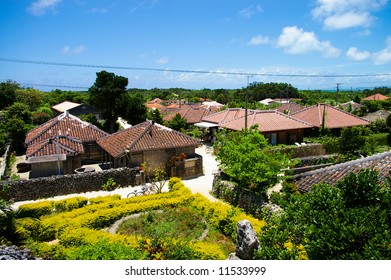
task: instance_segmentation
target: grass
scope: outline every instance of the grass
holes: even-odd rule
[[[177,238],[189,240],[195,240],[199,238],[207,227],[207,226],[203,218],[194,210],[188,207],[182,207],[178,208],[170,208],[159,211],[155,211],[143,213],[137,217],[124,221],[119,228],[118,233],[129,235],[140,235],[152,238],[156,236],[160,236],[173,238]]]

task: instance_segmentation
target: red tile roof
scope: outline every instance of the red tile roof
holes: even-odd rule
[[[389,174],[389,172],[391,169],[391,152],[384,152],[386,153],[378,154],[373,156],[360,159],[340,164],[335,165],[320,169],[292,176],[289,180],[297,185],[299,190],[302,192],[306,192],[310,191],[313,185],[321,183],[326,183],[332,185],[334,185],[340,180],[352,172],[357,173],[361,170],[366,169],[374,169],[379,171],[380,182],[384,182]]]
[[[60,135],[61,136],[68,136],[71,138],[85,142],[90,142],[95,141],[104,137],[108,135],[107,133],[101,130],[95,126],[89,123],[85,122],[78,118],[72,115],[67,112],[65,112],[60,115],[37,127],[27,133],[25,141],[25,144],[28,145],[39,143],[52,137]]]
[[[129,152],[139,152],[149,150],[156,150],[186,147],[196,147],[200,144],[198,140],[186,135],[166,127],[149,121],[147,121],[131,127],[108,136],[102,139],[97,142],[105,151],[115,158],[119,157]]]
[[[386,100],[390,97],[386,96],[385,96],[381,94],[377,93],[377,94],[372,95],[362,99],[363,100],[375,101],[380,100]]]
[[[367,125],[370,123],[364,119],[351,114],[339,109],[326,104],[318,104],[313,106],[312,106],[291,114],[291,116],[295,118],[311,124],[315,127],[322,127],[323,117],[325,121],[325,127],[330,129],[337,128],[350,127],[363,125]]]
[[[192,124],[196,123],[201,122],[203,118],[215,112],[219,109],[215,107],[206,108],[201,105],[202,106],[198,106],[186,105],[185,107],[183,104],[181,108],[171,109],[168,114],[167,114],[162,118],[166,121],[170,121],[175,115],[179,113],[180,114],[182,118],[186,119],[188,124]]]
[[[293,113],[301,110],[305,108],[305,106],[298,104],[294,102],[290,102],[288,103],[284,103],[279,107],[276,110],[282,113],[288,114],[292,114]]]
[[[254,125],[258,125],[258,129],[262,132],[274,132],[281,131],[303,129],[309,128],[313,127],[309,124],[286,115],[277,111],[271,110],[260,111],[256,110],[251,110],[248,114],[248,128]],[[238,116],[240,117],[220,123],[219,126],[229,129],[239,131],[245,128],[245,116]]]
[[[65,154],[68,156],[75,156],[79,154],[83,154],[84,152],[83,144],[78,140],[73,139],[67,136],[61,136],[57,137],[53,137],[45,140],[39,143],[29,145],[26,152],[26,158],[32,157],[53,155],[60,154]]]
[[[213,123],[217,124],[229,121],[239,117],[244,117],[245,115],[245,109],[239,108],[230,108],[213,114],[212,114],[203,118],[202,121],[207,122]],[[253,111],[254,110],[248,110],[248,114]]]

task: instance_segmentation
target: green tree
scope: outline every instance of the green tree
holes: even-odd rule
[[[27,89],[19,89],[15,91],[16,102],[20,102],[28,106],[30,111],[36,111],[42,104],[44,96],[43,92],[40,91],[35,89],[29,88]]]
[[[27,124],[31,124],[32,122],[32,114],[27,104],[16,102],[14,104],[6,108],[5,113],[5,119],[8,121],[12,119],[17,119],[21,120],[25,123]]]
[[[145,104],[143,97],[139,94],[135,94],[127,93],[121,97],[120,106],[119,104],[120,112],[120,116],[127,120],[131,125],[135,125],[142,122],[146,120],[147,116],[147,108]]]
[[[33,128],[32,125],[26,124],[23,120],[19,119],[9,119],[6,125],[5,129],[7,133],[8,139],[11,144],[11,148],[18,153],[23,152],[25,148],[24,147],[24,143],[26,135],[27,132]]]
[[[15,91],[20,88],[19,84],[18,84],[15,82],[8,80],[10,81],[0,83],[0,111],[4,108],[12,105],[15,101]]]
[[[259,132],[257,128],[250,128],[249,131],[233,132],[222,132],[217,135],[217,140],[214,145],[216,149],[216,154],[217,158],[220,162],[220,169],[241,187],[257,192],[265,199],[267,189],[279,182],[279,175],[282,169],[288,167],[289,161],[287,157],[277,152],[271,152],[266,149],[268,142],[263,135]]]
[[[292,196],[284,212],[271,218],[260,237],[261,248],[256,254],[256,258],[263,259],[298,259],[300,252],[297,248],[305,248],[305,252],[309,259],[332,259],[336,260],[351,259],[391,259],[391,230],[390,191],[389,186],[380,184],[377,171],[368,169],[357,173],[351,173],[335,186],[321,184],[313,186],[310,192]]]
[[[187,125],[187,120],[182,117],[178,112],[168,123],[168,126],[173,129],[177,131],[181,131],[182,129],[186,129]]]
[[[111,133],[115,131],[116,123],[117,119],[121,114],[121,101],[123,96],[126,92],[126,88],[128,84],[128,79],[124,77],[115,75],[114,73],[110,73],[105,71],[100,72],[96,73],[97,77],[95,82],[89,90],[91,104],[103,112],[103,116],[108,123],[109,131]]]
[[[152,110],[148,111],[147,116],[147,118],[155,122],[155,123],[162,124],[164,123],[163,117],[162,114],[161,114],[159,109],[154,109],[156,110]]]

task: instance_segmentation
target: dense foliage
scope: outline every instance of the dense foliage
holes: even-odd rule
[[[262,235],[260,235],[261,248],[257,253],[257,258],[264,259],[300,259],[304,251],[298,248],[304,248],[309,259],[391,259],[391,215],[390,206],[391,198],[390,187],[388,183],[380,184],[377,171],[369,169],[356,174],[352,173],[339,182],[335,187],[323,184],[313,186],[310,192],[302,194],[292,191],[294,188],[289,189],[289,195],[284,195],[286,202],[283,213],[275,216],[270,219]]]
[[[282,169],[288,167],[289,162],[288,158],[277,151],[271,152],[267,150],[268,144],[267,139],[260,133],[255,126],[247,131],[233,132],[221,131],[217,136],[217,140],[214,145],[216,149],[216,154],[217,158],[220,162],[220,168],[232,181],[236,182],[239,186],[257,193],[264,198],[266,198],[266,192],[268,188],[275,185],[279,180],[279,175]]]

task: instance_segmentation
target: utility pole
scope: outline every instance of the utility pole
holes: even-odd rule
[[[247,75],[247,87],[245,95],[245,131],[247,131],[248,127],[248,92],[249,82],[249,78],[253,76],[254,75]]]
[[[337,85],[336,89],[338,94],[339,91],[339,86],[342,84],[340,83],[335,84]]]

